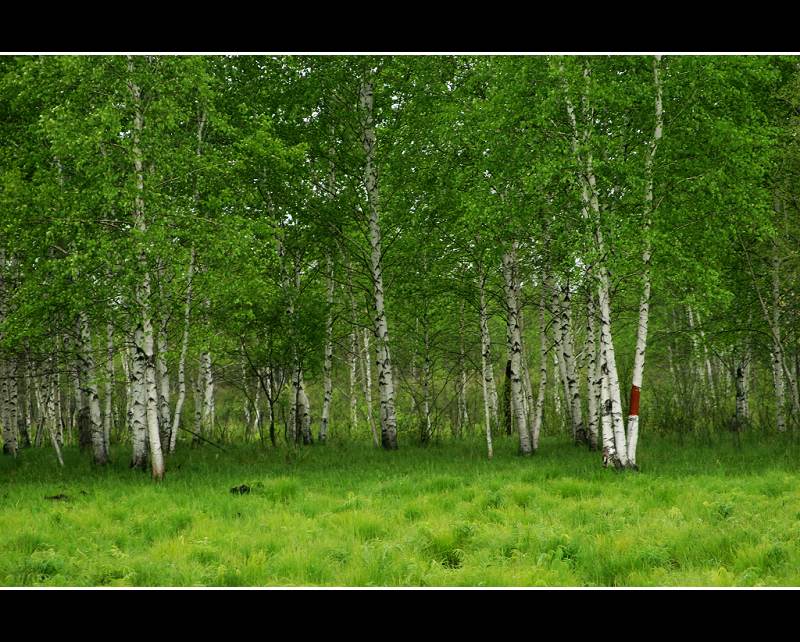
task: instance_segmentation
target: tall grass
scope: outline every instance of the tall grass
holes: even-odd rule
[[[225,453],[210,447],[182,448],[169,462],[166,482],[156,485],[145,474],[127,469],[127,448],[113,451],[114,464],[97,470],[76,449],[65,449],[66,468],[59,469],[48,449],[24,450],[18,459],[0,458],[0,585],[148,586],[329,585],[353,586],[738,585],[800,585],[800,447],[790,438],[719,435],[699,439],[648,436],[640,446],[641,474],[602,470],[598,456],[553,437],[544,440],[537,456],[518,458],[514,439],[497,438],[495,460],[487,462],[480,438],[449,441],[425,448],[404,444],[391,454],[351,440],[287,451],[228,445]],[[248,484],[249,494],[231,494],[231,487]]]

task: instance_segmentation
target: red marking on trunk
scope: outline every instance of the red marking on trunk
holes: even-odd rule
[[[630,395],[629,416],[638,416],[639,410],[640,388],[632,385]]]

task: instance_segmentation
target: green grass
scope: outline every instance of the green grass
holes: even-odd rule
[[[716,444],[683,443],[645,435],[640,446],[641,473],[619,473],[601,468],[598,455],[554,440],[544,440],[536,457],[517,458],[513,440],[498,438],[494,462],[486,461],[481,442],[454,442],[422,449],[401,442],[401,451],[386,453],[361,444],[332,442],[293,453],[238,446],[224,453],[209,447],[182,450],[169,462],[166,482],[154,485],[146,474],[127,469],[127,449],[114,450],[114,465],[95,471],[83,455],[67,448],[65,470],[59,470],[50,449],[24,450],[18,460],[0,458],[0,585],[157,586],[333,585],[338,586],[443,586],[800,585],[800,448],[788,439],[746,442],[738,448],[723,435]],[[252,487],[250,494],[232,495],[228,489],[243,483]],[[68,500],[44,499],[62,492]]]

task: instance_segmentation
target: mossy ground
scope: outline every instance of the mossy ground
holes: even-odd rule
[[[800,447],[789,438],[747,439],[737,446],[727,434],[710,443],[690,443],[644,435],[640,448],[641,473],[620,473],[600,468],[599,456],[555,439],[545,440],[533,458],[517,457],[512,439],[497,439],[495,461],[486,461],[480,441],[450,442],[425,448],[401,443],[401,451],[386,453],[361,444],[332,442],[325,446],[264,451],[255,446],[229,446],[227,454],[208,446],[193,450],[185,446],[169,462],[166,482],[154,485],[146,474],[127,469],[127,448],[114,450],[114,463],[104,470],[93,469],[85,455],[67,448],[65,470],[59,470],[50,449],[24,450],[18,459],[0,458],[0,585],[115,586],[258,586],[281,585],[387,586],[503,586],[800,585]],[[249,494],[233,495],[229,489],[244,483],[252,488]],[[44,499],[62,493],[69,499]]]

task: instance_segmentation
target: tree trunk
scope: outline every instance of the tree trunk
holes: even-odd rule
[[[85,401],[88,412],[84,413],[88,426],[89,438],[93,454],[93,460],[96,465],[105,465],[108,461],[108,456],[99,398],[97,378],[88,319],[85,313],[81,312],[79,316],[78,325],[79,331],[76,348],[81,396]],[[82,407],[81,412],[85,412]]]
[[[589,288],[587,298],[587,335],[586,339],[587,353],[587,382],[588,416],[589,446],[592,450],[596,450],[598,446],[598,403],[600,395],[599,374],[599,361],[597,357],[596,342],[595,313],[594,295],[591,288]]]
[[[535,453],[538,450],[539,440],[543,419],[543,414],[545,399],[547,376],[547,348],[546,325],[545,311],[546,307],[546,297],[547,289],[545,285],[546,278],[542,278],[539,309],[540,363],[539,373],[540,373],[538,392],[533,422],[531,438],[532,440],[532,448]]]
[[[488,324],[488,315],[485,290],[486,276],[482,266],[481,266],[479,277],[480,304],[479,315],[481,339],[482,373],[485,404],[488,408],[491,426],[498,426],[498,394],[493,373],[491,353],[491,339]],[[491,428],[487,423],[487,431],[491,432]]]
[[[201,353],[202,368],[203,378],[201,383],[202,387],[202,423],[203,425],[202,434],[212,436],[215,426],[215,392],[211,353],[207,349]]]
[[[467,380],[465,347],[464,314],[464,306],[462,301],[460,310],[459,325],[459,377],[458,396],[459,418],[459,433],[465,433],[469,424],[469,418],[466,393],[467,387]]]
[[[601,326],[600,330],[602,357],[603,389],[600,394],[603,401],[604,465],[627,466],[627,452],[625,428],[622,414],[620,390],[611,325],[610,279],[606,264],[601,261],[595,268],[598,281],[598,296]],[[590,149],[582,154],[579,147],[577,123],[574,110],[567,91],[565,97],[568,115],[572,126],[572,149],[576,159],[584,166],[579,174],[581,181],[582,217],[587,220],[591,217],[596,252],[599,257],[604,257],[606,252],[601,225],[601,216],[598,191],[593,168],[593,158]],[[583,142],[585,147],[589,146],[593,125],[593,121],[589,107],[588,96],[584,92],[583,99],[583,107],[585,123]],[[606,439],[606,424],[609,414],[614,436],[614,452],[610,449]],[[591,74],[587,66],[584,70],[584,79],[588,80]]]
[[[528,430],[532,432],[535,411],[530,374],[527,362],[526,350],[524,340],[524,317],[520,297],[517,302],[519,306],[518,315],[518,320],[520,329],[521,347],[521,351],[520,356],[522,373],[523,393],[523,398]]]
[[[154,357],[154,335],[150,305],[151,291],[150,276],[146,253],[143,248],[139,254],[139,265],[142,272],[142,279],[136,293],[137,300],[141,313],[141,321],[137,326],[137,340],[135,344],[135,353],[143,372],[146,429],[149,443],[151,471],[153,479],[157,481],[163,479],[165,471],[159,431],[158,402],[158,394],[156,386],[156,369]],[[138,234],[145,235],[147,231],[144,209],[144,180],[143,157],[140,146],[143,124],[141,93],[137,84],[130,77],[128,84],[134,107],[134,124],[132,138],[132,150],[136,182],[136,193],[134,205],[134,224]],[[133,58],[129,54],[129,72],[133,77],[134,67]]]
[[[185,366],[188,347],[190,322],[190,315],[192,296],[192,283],[194,270],[195,256],[195,249],[192,245],[189,264],[187,270],[187,283],[186,298],[184,308],[184,323],[182,340],[178,366],[178,395],[169,438],[169,454],[175,453],[177,441],[177,435],[180,428],[181,415],[186,396]]]
[[[349,260],[347,266],[348,290],[348,294],[350,305],[351,321],[349,367],[349,393],[351,430],[357,434],[358,426],[357,395],[356,391],[357,385],[357,370],[360,356],[358,329],[358,318],[356,302],[353,292],[352,277],[352,272]]]
[[[653,164],[657,148],[662,136],[663,126],[662,90],[659,72],[661,56],[656,54],[653,61],[654,84],[656,92],[655,101],[655,131],[645,158],[645,179],[646,183],[643,225],[644,248],[642,256],[643,269],[642,282],[642,294],[640,300],[638,325],[630,395],[627,440],[628,451],[627,456],[629,466],[636,468],[636,450],[638,441],[639,419],[639,400],[644,368],[648,329],[651,283],[650,279],[651,247],[650,230],[653,211]]]
[[[560,385],[562,380],[560,376],[560,366],[554,338],[554,342],[552,350],[553,361],[552,384],[552,392],[555,413],[558,418],[558,424],[561,429],[563,426],[563,418],[561,396]],[[555,324],[554,322],[553,334],[556,335]]]
[[[514,424],[513,417],[514,413],[513,408],[511,384],[512,368],[510,357],[506,362],[503,395],[503,416],[505,431],[506,435],[510,436],[513,432]]]
[[[381,442],[384,449],[392,450],[397,449],[397,421],[395,407],[395,395],[389,344],[388,326],[384,306],[384,288],[382,272],[383,255],[381,241],[381,229],[379,224],[378,177],[377,167],[375,163],[376,138],[373,117],[373,85],[370,79],[362,83],[360,94],[360,101],[363,117],[362,141],[366,160],[365,164],[364,179],[369,208],[369,235],[371,247],[371,263],[374,300],[376,348],[378,375],[378,383],[380,395]]]
[[[748,375],[749,365],[748,360],[745,358],[740,360],[736,363],[735,372],[735,384],[736,394],[735,417],[734,425],[736,430],[740,431],[748,425],[749,421],[748,384]]]
[[[167,326],[166,319],[163,319],[159,326],[157,341],[157,356],[158,392],[159,421],[162,449],[169,451],[171,426],[171,400],[170,379],[167,361]]]
[[[583,423],[583,416],[574,350],[574,343],[572,337],[571,306],[571,298],[569,285],[567,282],[562,288],[563,295],[560,299],[560,306],[562,339],[561,343],[566,379],[566,391],[570,405],[570,414],[572,421],[572,431],[574,443],[589,443]]]
[[[323,370],[323,380],[324,394],[319,437],[320,443],[325,443],[327,439],[330,415],[330,409],[332,394],[332,376],[333,326],[334,276],[333,271],[334,267],[332,259],[328,255],[327,260],[328,273],[327,278],[327,296],[326,300],[328,311],[326,319],[326,327]]]
[[[616,453],[611,413],[612,413],[612,405],[609,390],[608,366],[606,361],[605,340],[601,333],[600,340],[601,345],[600,360],[600,402],[603,450],[603,465],[607,467],[610,464],[615,467],[619,467],[620,463]]]
[[[497,396],[492,369],[491,356],[491,341],[488,328],[488,318],[485,295],[485,274],[481,265],[478,279],[479,283],[480,302],[479,311],[479,320],[481,336],[481,346],[482,386],[484,405],[485,429],[488,457],[491,460],[493,456],[492,427],[497,425]]]
[[[113,422],[113,390],[115,381],[114,362],[114,352],[113,325],[109,321],[106,325],[106,368],[103,422],[103,434],[106,452],[110,453],[110,445],[111,433]]]
[[[261,435],[262,417],[260,402],[260,393],[261,389],[259,385],[256,384],[253,402],[253,411],[252,422],[248,427],[248,433],[251,434],[257,430]]]
[[[380,444],[373,413],[372,394],[372,385],[369,336],[369,332],[365,327],[363,330],[363,340],[364,348],[363,357],[361,361],[362,367],[362,380],[366,406],[366,411],[368,422],[373,438],[374,443],[376,447]]]
[[[423,341],[424,348],[423,371],[422,383],[423,389],[423,421],[421,427],[421,444],[427,444],[430,440],[432,435],[430,390],[431,384],[431,370],[430,347],[429,334],[427,320],[424,320]]]
[[[525,410],[524,410],[522,377],[521,354],[522,347],[518,311],[516,273],[516,260],[517,242],[513,241],[510,250],[503,255],[503,269],[505,281],[505,289],[507,309],[507,330],[510,349],[510,364],[511,396],[520,442],[520,452],[524,455],[530,455],[532,451]]]
[[[354,326],[350,334],[349,376],[349,395],[351,431],[356,434],[358,430],[358,419],[357,396],[356,390],[357,386],[357,373],[359,349],[358,334],[358,329]]]
[[[24,366],[20,362],[21,358],[18,357],[13,360],[13,375],[18,393],[17,430],[22,449],[31,447],[31,441],[28,428],[29,422],[28,402],[29,390],[29,386],[24,375]]]
[[[60,466],[64,468],[64,463],[61,451],[61,446],[58,437],[60,422],[57,417],[56,398],[57,398],[58,380],[56,375],[57,363],[52,356],[49,361],[49,368],[50,372],[43,376],[41,381],[42,387],[42,395],[45,400],[44,405],[45,423]]]
[[[92,428],[89,404],[85,386],[86,373],[84,372],[82,360],[84,347],[82,345],[82,324],[79,317],[76,324],[76,337],[72,344],[72,348],[75,356],[73,362],[72,377],[75,421],[77,429],[79,450],[83,451],[92,447]]]
[[[131,354],[130,377],[131,381],[130,392],[130,421],[132,433],[132,458],[130,467],[145,470],[147,466],[147,424],[146,409],[144,361],[139,355],[138,346],[143,343],[143,334],[141,325],[137,325],[134,334],[133,346],[131,346]]]
[[[566,405],[570,420],[573,441],[576,437],[574,411],[574,407],[569,380],[569,374],[567,366],[567,360],[565,356],[565,341],[564,320],[562,305],[559,292],[560,288],[551,280],[549,284],[552,294],[553,335],[554,343],[554,353],[557,358],[556,362],[560,376],[558,380],[563,387],[565,405]]]
[[[773,344],[772,349],[772,365],[773,381],[775,393],[776,425],[778,432],[785,432],[786,428],[785,410],[786,406],[784,373],[783,366],[783,348],[781,334],[780,295],[780,262],[775,251],[772,258],[772,312],[771,327]]]
[[[0,377],[2,380],[0,383],[2,394],[2,403],[3,407],[2,418],[3,442],[3,452],[16,458],[17,452],[17,440],[15,428],[16,419],[12,423],[11,400],[11,390],[9,372],[9,368],[7,362],[3,361],[0,367]]]

